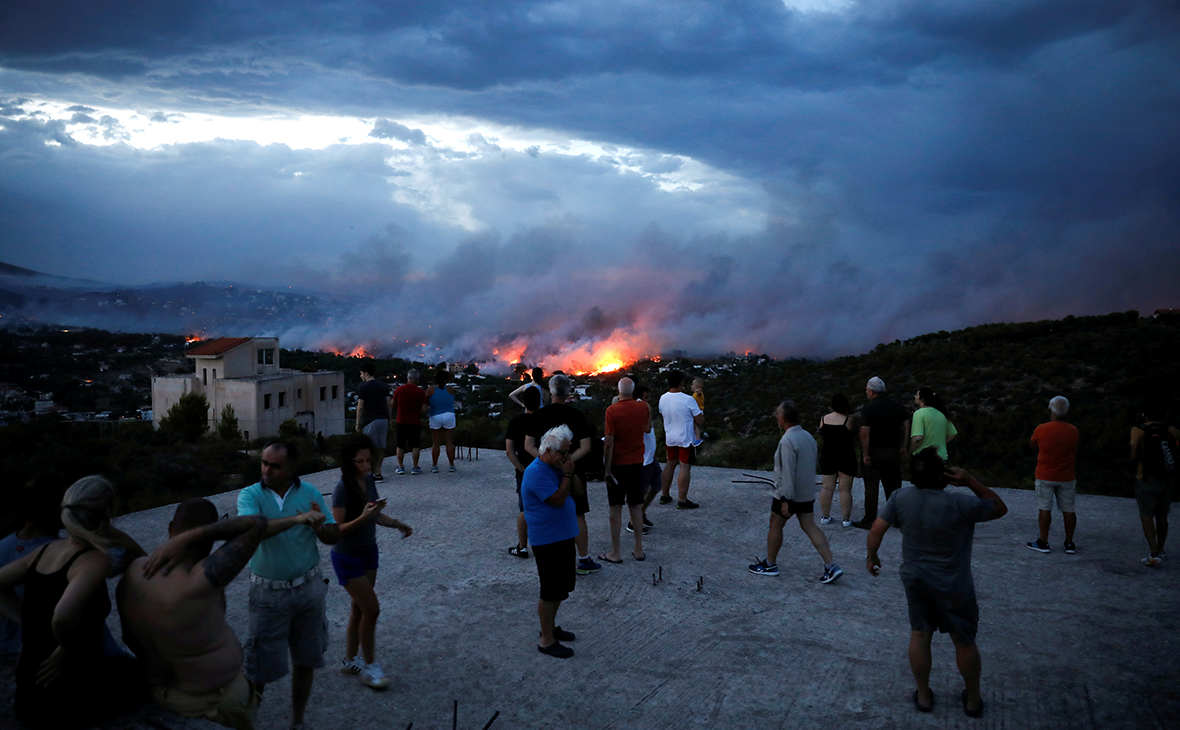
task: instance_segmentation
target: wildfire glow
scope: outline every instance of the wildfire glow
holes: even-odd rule
[[[195,335],[191,336],[185,336],[185,345],[201,341],[200,335]]]
[[[495,352],[497,359],[510,366],[525,361],[536,362],[548,372],[560,370],[577,375],[593,375],[618,371],[658,350],[656,344],[645,334],[622,329],[617,329],[608,336],[597,340],[585,340],[569,343],[554,353],[535,355],[529,352],[529,343],[520,337],[510,345],[498,347]]]

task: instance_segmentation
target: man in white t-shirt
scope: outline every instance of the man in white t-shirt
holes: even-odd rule
[[[677,464],[681,469],[678,480],[678,509],[695,509],[700,506],[688,499],[695,430],[694,426],[704,427],[704,415],[694,398],[683,391],[683,374],[678,371],[669,371],[667,378],[669,391],[660,398],[659,409],[664,425],[667,460],[662,476],[662,492],[659,504],[671,503],[670,490]]]

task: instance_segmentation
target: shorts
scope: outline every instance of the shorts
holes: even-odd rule
[[[523,513],[523,498],[521,492],[521,488],[523,475],[523,471],[515,470],[516,482],[516,491],[518,498],[518,505],[520,513]]]
[[[453,411],[430,416],[429,421],[429,427],[431,430],[452,429],[456,428],[456,417]]]
[[[1169,512],[1173,489],[1172,481],[1150,479],[1152,480],[1136,480],[1135,493],[1141,517],[1166,516]]]
[[[957,636],[961,643],[969,645],[975,642],[978,625],[978,605],[974,596],[966,599],[947,595],[934,590],[919,578],[903,577],[902,580],[907,600],[910,622],[912,631],[932,632],[936,630]]]
[[[666,445],[667,460],[670,465],[676,462],[683,464],[690,464],[695,463],[695,448],[690,446],[680,447],[676,446]]]
[[[370,570],[377,570],[379,560],[378,549],[376,545],[368,550],[357,553],[347,553],[334,550],[330,551],[331,559],[334,571],[338,579],[339,584],[343,586],[353,579],[364,576]]]
[[[571,481],[570,496],[573,500],[575,505],[576,514],[580,516],[586,514],[589,510],[587,486],[585,475],[579,472],[575,471],[573,479]],[[577,483],[580,482],[580,489]]]
[[[814,512],[814,500],[805,502],[799,502],[786,500],[790,511],[792,515],[799,514],[810,514]],[[772,498],[771,513],[781,516],[781,507],[783,500]]]
[[[185,717],[207,719],[220,725],[238,730],[253,730],[255,718],[261,697],[255,686],[246,677],[244,673],[240,672],[235,679],[221,687],[201,695],[191,695],[170,688],[155,686],[151,691],[153,699],[157,705]]]
[[[397,423],[397,448],[401,450],[420,448],[420,436],[421,424],[407,424]]]
[[[1062,513],[1073,513],[1076,493],[1076,480],[1065,482],[1051,481],[1035,479],[1035,489],[1038,500],[1038,506],[1041,511],[1051,511],[1053,507],[1054,497],[1055,495],[1057,507]]]
[[[566,600],[575,588],[576,580],[576,551],[574,538],[557,542],[532,546],[533,556],[536,563],[540,580],[540,599],[544,601],[557,602]]]
[[[658,462],[653,461],[652,463],[643,465],[643,478],[648,493],[655,493],[661,491],[662,487],[662,468]]]
[[[317,574],[307,582],[293,589],[272,589],[254,583],[250,583],[249,600],[248,635],[244,646],[246,676],[257,685],[266,685],[288,674],[288,651],[295,666],[317,669],[325,666],[323,655],[327,648],[328,630],[325,608],[325,600],[328,590],[327,582]]]
[[[364,426],[363,433],[370,438],[374,449],[384,451],[387,445],[389,423],[388,419],[375,419]]]
[[[615,478],[615,482],[607,481],[608,504],[613,507],[625,504],[636,506],[642,505],[645,496],[644,479],[644,467],[640,464],[612,466],[612,474]]]

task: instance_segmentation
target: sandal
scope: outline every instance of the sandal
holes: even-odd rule
[[[624,561],[622,559],[614,560],[611,559],[604,554],[597,555],[597,559],[608,563],[615,564],[620,564]]]
[[[912,697],[913,703],[918,712],[929,713],[933,711],[934,694],[931,690],[931,706],[923,706],[919,701],[919,690],[914,690]]]
[[[965,714],[969,717],[976,718],[982,717],[984,704],[981,697],[980,706],[974,710],[968,708],[967,690],[965,688],[961,693],[960,699],[962,703]]]
[[[645,554],[641,557],[637,555],[634,551],[632,551],[632,555],[635,560],[641,562],[645,560],[646,558],[646,554]]]

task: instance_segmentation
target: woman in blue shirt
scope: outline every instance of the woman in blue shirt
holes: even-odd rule
[[[455,472],[453,433],[456,426],[456,421],[454,405],[455,399],[455,387],[449,384],[451,376],[445,368],[441,367],[435,373],[435,383],[427,387],[426,392],[430,415],[429,422],[432,438],[432,473],[438,473],[438,463],[440,452],[440,444],[445,438],[446,450],[449,463],[449,472]]]

